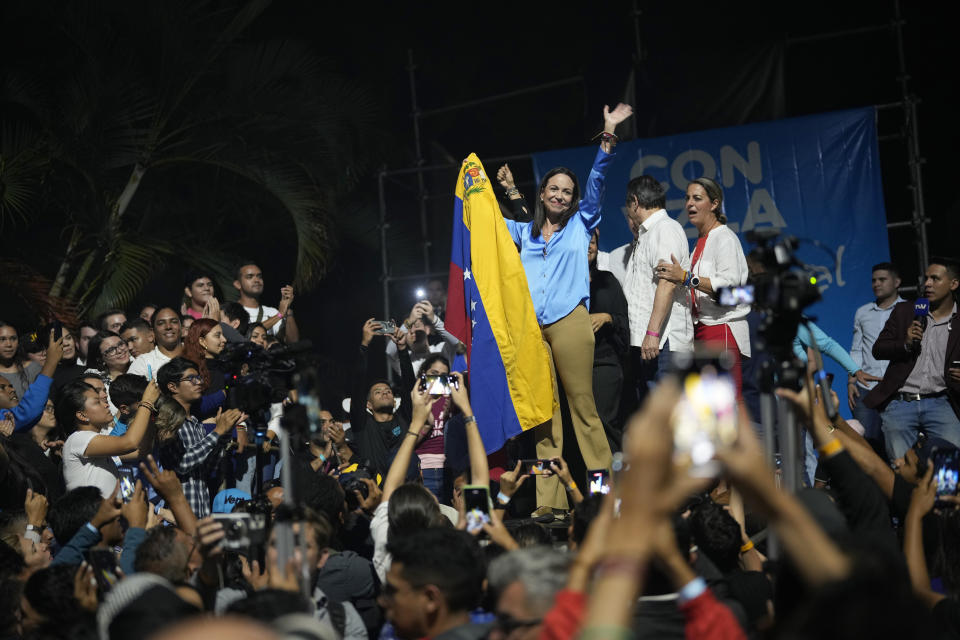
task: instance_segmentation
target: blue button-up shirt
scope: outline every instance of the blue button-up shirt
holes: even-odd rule
[[[545,242],[542,234],[532,238],[532,222],[521,223],[506,219],[507,227],[519,249],[527,280],[539,324],[543,326],[558,321],[570,313],[577,305],[584,303],[589,308],[589,271],[587,252],[591,234],[601,220],[601,207],[604,191],[605,176],[615,154],[608,154],[601,148],[598,152],[584,189],[584,196],[580,201],[578,211],[570,218],[565,226],[553,233],[549,242]]]
[[[879,307],[874,301],[863,305],[855,312],[853,338],[850,354],[853,360],[865,373],[883,378],[889,362],[888,360],[878,360],[873,357],[872,350],[874,344],[885,325],[894,307],[897,303],[905,301],[899,295],[895,302],[884,309]],[[876,382],[872,382],[865,388],[872,389]]]

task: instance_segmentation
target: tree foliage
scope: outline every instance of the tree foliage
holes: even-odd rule
[[[15,55],[0,78],[0,226],[6,257],[15,254],[51,277],[51,295],[71,301],[85,314],[128,304],[164,263],[176,259],[214,271],[222,287],[230,287],[230,249],[239,242],[238,229],[255,230],[282,221],[296,250],[296,286],[307,289],[323,276],[335,244],[330,232],[329,208],[336,197],[355,186],[376,158],[377,104],[365,87],[343,77],[301,41],[249,41],[244,35],[269,4],[268,0],[128,2],[120,0],[61,3],[47,0],[5,4],[5,25],[19,25]],[[17,251],[18,232],[40,224],[57,239],[51,252],[55,263]]]

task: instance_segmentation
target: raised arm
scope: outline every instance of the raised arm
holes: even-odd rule
[[[846,577],[850,573],[851,562],[830,539],[812,517],[796,499],[776,487],[772,473],[765,459],[763,450],[746,418],[747,411],[740,411],[740,423],[739,436],[736,445],[718,452],[718,457],[724,464],[732,481],[760,512],[767,516],[769,522],[777,534],[785,550],[792,558],[802,577],[808,584],[816,586]]]
[[[465,428],[471,472],[471,484],[488,486],[489,482],[489,470],[486,452],[470,402],[463,375],[459,371],[451,374],[458,382],[450,397],[463,414],[465,423]]]
[[[149,381],[142,395],[140,404],[126,432],[119,436],[98,435],[91,440],[84,451],[85,456],[99,457],[110,456],[121,456],[136,451],[140,446],[150,425],[150,418],[155,409],[154,404],[159,396],[159,388],[155,381]]]
[[[185,533],[191,536],[195,533],[197,519],[186,498],[179,479],[173,470],[160,470],[152,455],[149,455],[146,463],[140,463],[140,469],[146,479],[164,500],[171,511],[179,528]]]
[[[524,196],[519,190],[516,185],[512,172],[506,163],[499,168],[496,176],[499,183],[505,191],[514,221],[522,222],[530,220],[531,216]]]
[[[614,132],[617,125],[632,115],[633,111],[629,105],[620,103],[611,111],[606,104],[603,111],[604,119],[604,127],[601,136],[602,140],[587,181],[584,187],[584,193],[579,205],[579,215],[583,216],[583,221],[588,230],[592,231],[600,222],[602,203],[604,194],[606,174],[613,159],[613,151],[617,140]]]
[[[409,427],[388,471],[387,475],[383,483],[382,503],[388,501],[393,492],[404,482],[407,472],[419,435],[419,428]],[[430,415],[430,411],[436,399],[425,392],[421,392],[418,385],[414,385],[410,395],[413,409],[411,425],[422,425]]]
[[[278,305],[279,315],[283,315],[284,324],[282,328],[284,340],[287,343],[299,342],[300,336],[299,328],[291,308],[294,298],[294,290],[292,285],[285,285],[281,290],[281,299]]]
[[[50,390],[54,373],[63,353],[62,337],[58,340],[54,340],[54,331],[50,330],[47,351],[47,358],[37,378],[30,385],[16,406],[9,410],[14,420],[14,427],[16,432],[22,432],[30,429],[40,418],[46,403]]]
[[[370,318],[363,324],[361,341],[358,351],[355,366],[350,408],[350,415],[351,429],[355,429],[358,434],[364,427],[366,419],[366,407],[369,388],[368,359],[368,347],[375,335],[375,330],[379,327],[374,318]]]
[[[924,553],[922,523],[924,516],[933,508],[936,494],[936,483],[932,480],[933,465],[929,465],[926,472],[913,492],[905,521],[904,550],[913,591],[930,610],[946,596],[932,590]]]

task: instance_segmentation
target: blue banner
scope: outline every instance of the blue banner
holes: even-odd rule
[[[824,300],[808,309],[808,314],[817,318],[817,325],[849,351],[854,314],[858,306],[871,300],[871,265],[890,259],[875,121],[875,108],[867,108],[649,139],[626,141],[617,146],[617,159],[609,171],[600,232],[600,249],[609,250],[633,240],[624,216],[625,188],[630,178],[646,174],[658,178],[667,188],[667,209],[694,242],[697,234],[684,209],[685,189],[690,180],[707,175],[724,187],[723,207],[731,228],[739,234],[746,253],[752,248],[743,235],[749,230],[774,227],[783,233],[820,242],[828,251],[804,242],[797,256],[815,269]],[[534,168],[537,178],[555,166],[567,166],[583,180],[588,175],[596,148],[592,146],[534,154]],[[838,376],[835,386],[845,408],[845,371],[828,359],[827,368]]]

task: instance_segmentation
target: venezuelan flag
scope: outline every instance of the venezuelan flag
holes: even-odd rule
[[[551,419],[554,411],[553,385],[548,351],[543,341],[519,254],[503,220],[492,186],[477,155],[471,154],[463,163],[457,182],[453,224],[452,248],[445,322],[446,329],[467,345],[471,401],[487,453],[499,450],[508,439]]]

